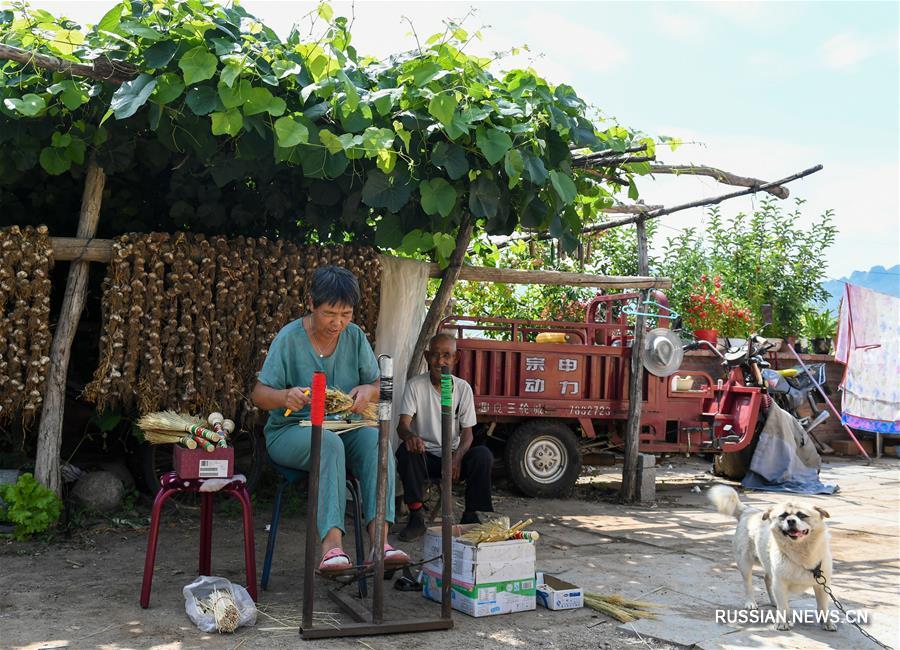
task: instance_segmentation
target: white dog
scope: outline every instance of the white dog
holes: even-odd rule
[[[824,521],[830,515],[823,509],[792,501],[783,502],[763,512],[742,504],[735,489],[722,485],[715,485],[708,492],[708,497],[720,513],[733,516],[738,520],[733,543],[736,563],[744,579],[746,595],[745,609],[758,609],[752,582],[752,570],[755,562],[761,564],[765,572],[765,582],[770,601],[777,609],[776,630],[789,630],[792,625],[788,596],[813,588],[823,629],[836,631],[836,625],[828,615],[828,597],[823,588],[815,581],[813,570],[819,567],[830,587],[832,572],[832,557],[829,542],[829,533]]]

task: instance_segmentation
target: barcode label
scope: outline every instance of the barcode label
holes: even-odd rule
[[[226,478],[228,469],[228,460],[200,460],[199,467],[199,478]]]

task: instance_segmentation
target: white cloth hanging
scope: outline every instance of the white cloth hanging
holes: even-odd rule
[[[429,271],[429,264],[415,260],[384,256],[380,257],[382,264],[381,299],[376,336],[375,355],[389,354],[393,361],[393,402],[391,432],[392,447],[395,451],[399,443],[396,432],[399,416],[398,412],[406,381],[406,375],[417,338],[426,313],[426,296]]]

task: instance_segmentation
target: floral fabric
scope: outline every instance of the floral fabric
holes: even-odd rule
[[[836,359],[847,366],[841,386],[843,392],[842,419],[850,427],[881,433],[900,433],[900,298],[846,283],[840,313]]]

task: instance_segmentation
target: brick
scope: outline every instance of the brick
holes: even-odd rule
[[[846,456],[852,456],[861,455],[859,449],[854,441],[850,439],[842,439],[840,440],[832,440],[829,444],[834,449],[836,454]],[[870,439],[859,439],[859,442],[870,456],[874,455],[874,441]]]

